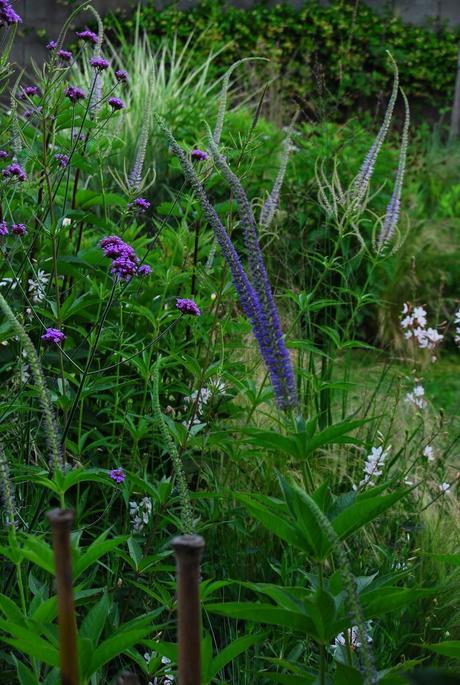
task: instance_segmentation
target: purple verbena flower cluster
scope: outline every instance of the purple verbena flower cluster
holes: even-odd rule
[[[205,161],[209,158],[209,154],[206,152],[198,148],[192,150],[190,154],[192,159],[196,161]]]
[[[72,60],[73,54],[72,52],[64,49],[60,49],[57,54],[60,59],[65,62],[69,62]]]
[[[195,301],[191,299],[177,298],[176,301],[176,308],[183,314],[187,314],[195,316],[200,316],[201,312]]]
[[[122,99],[116,97],[113,97],[109,98],[108,103],[112,108],[115,111],[125,109],[126,105]]]
[[[61,330],[54,328],[48,328],[45,333],[40,338],[45,342],[51,343],[57,345],[62,344],[66,338],[65,334]]]
[[[0,236],[4,236],[8,235],[9,232],[7,223],[4,221],[0,221]]]
[[[109,471],[109,476],[118,484],[119,484],[125,481],[126,475],[123,469],[121,468],[116,468]]]
[[[141,198],[137,198],[132,202],[128,204],[128,207],[137,209],[140,211],[146,211],[150,208],[151,204],[149,201],[144,198],[140,197]]]
[[[64,93],[69,100],[75,104],[78,101],[86,98],[86,94],[83,90],[78,87],[74,86],[68,86]]]
[[[37,86],[31,85],[30,86],[26,86],[22,88],[21,92],[19,93],[18,98],[20,100],[25,100],[36,95],[41,95],[41,91],[40,90]]]
[[[144,276],[148,275],[152,270],[146,265],[139,266],[139,259],[133,247],[129,245],[118,236],[107,236],[101,240],[100,245],[103,250],[105,256],[113,259],[111,271],[118,279],[122,279],[128,282],[132,277],[137,275]]]
[[[97,45],[98,41],[98,37],[97,34],[87,28],[86,29],[82,31],[76,32],[76,36],[80,39],[86,42],[93,43],[91,44]]]
[[[0,27],[4,25],[12,25],[22,23],[22,19],[13,9],[11,5],[10,0],[0,0]]]
[[[115,72],[115,76],[118,82],[123,83],[128,81],[128,74],[125,70],[119,69],[118,68]]]
[[[16,162],[14,162],[4,169],[2,173],[5,178],[10,178],[15,177],[21,182],[26,181],[27,177],[26,173],[20,164]]]
[[[100,56],[95,56],[90,59],[90,64],[93,68],[96,71],[100,72],[108,69],[110,65],[110,62],[104,58]]]
[[[27,235],[27,230],[25,225],[21,223],[19,224],[13,224],[11,228],[12,229],[12,233],[16,235],[21,237]]]
[[[59,166],[63,168],[67,167],[69,163],[69,159],[70,159],[68,155],[62,153],[58,153],[54,155],[54,156],[57,161]]]
[[[47,50],[51,51],[55,50],[57,46],[57,42],[54,40],[50,40],[45,47],[46,47]]]
[[[9,153],[8,152],[4,150],[0,150],[0,159],[7,159],[9,157]]]

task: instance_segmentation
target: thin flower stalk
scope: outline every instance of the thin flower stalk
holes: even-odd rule
[[[151,123],[152,112],[150,99],[149,98],[146,108],[139,137],[135,161],[128,178],[128,189],[134,194],[139,191],[142,184],[143,176],[143,172]]]
[[[63,463],[58,434],[52,403],[37,353],[33,344],[25,330],[15,316],[2,294],[0,292],[0,308],[20,341],[27,356],[35,385],[43,411],[49,452],[50,452],[50,463],[53,471],[62,471],[63,467]]]

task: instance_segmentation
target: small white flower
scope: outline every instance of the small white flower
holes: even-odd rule
[[[426,457],[430,462],[434,461],[434,454],[433,447],[430,445],[426,445],[422,453],[424,457]]]
[[[364,468],[364,479],[360,481],[360,486],[364,486],[370,484],[372,485],[375,478],[379,477],[383,472],[383,466],[389,450],[385,451],[381,446],[377,448],[371,447],[371,453],[367,456]]]
[[[10,277],[6,277],[0,281],[0,287],[4,287],[10,285],[11,287],[11,291],[15,289],[18,283],[18,281]]]
[[[345,636],[348,635],[348,640],[353,650],[354,650],[362,646],[363,642],[361,632],[358,626],[354,626],[346,632],[343,632],[336,636],[334,643],[334,647],[342,646],[346,645],[347,641]],[[365,636],[367,643],[372,643],[373,639],[370,635],[370,630],[372,625],[372,621],[367,621],[364,627]]]
[[[450,484],[446,482],[440,483],[438,487],[440,491],[444,493],[449,491],[450,489]]]
[[[418,307],[414,307],[413,314],[412,314],[414,319],[417,320],[418,324],[422,327],[426,326],[427,318],[426,320],[427,313],[424,307],[420,306]]]
[[[65,217],[62,221],[62,226],[65,227],[69,227],[71,224],[71,219],[67,217]]]
[[[420,385],[416,385],[412,392],[407,393],[405,401],[412,404],[418,408],[422,409],[428,404],[424,397],[425,393],[424,387]]]

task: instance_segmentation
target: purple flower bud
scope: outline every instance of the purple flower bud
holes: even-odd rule
[[[7,224],[5,221],[1,221],[0,224],[0,236],[4,236],[8,235],[9,232]]]
[[[46,47],[47,50],[52,51],[56,49],[57,43],[55,40],[50,40],[45,47]]]
[[[66,338],[64,333],[58,329],[52,328],[48,328],[45,333],[45,334],[41,336],[41,339],[46,342],[58,345],[63,343]]]
[[[152,270],[150,266],[146,264],[142,264],[138,269],[138,275],[141,276],[145,277],[151,274]]]
[[[59,166],[63,168],[67,168],[69,161],[69,156],[65,154],[59,153],[58,153],[54,155],[54,156],[57,161]]]
[[[27,230],[25,225],[21,223],[22,224],[13,224],[12,227],[12,233],[21,237],[27,235]]]
[[[128,76],[127,72],[121,69],[119,69],[115,71],[115,76],[118,82],[127,82],[128,80]]]
[[[109,68],[110,64],[111,63],[107,60],[99,56],[95,56],[90,59],[90,65],[97,71],[103,71]]]
[[[98,38],[97,34],[92,31],[88,29],[78,32],[76,32],[76,36],[80,39],[84,41],[92,43],[95,45],[98,43]]]
[[[9,153],[8,152],[4,150],[0,150],[0,159],[7,159],[9,157]]]
[[[191,158],[196,161],[204,161],[208,159],[209,158],[209,154],[208,153],[197,148],[191,151]]]
[[[77,87],[73,86],[69,86],[65,91],[64,93],[66,97],[68,97],[71,102],[75,103],[80,100],[86,98],[86,96],[85,92],[81,89]]]
[[[7,178],[16,177],[19,181],[23,182],[28,178],[24,170],[18,162],[14,162],[3,170],[3,176]]]
[[[115,97],[111,97],[110,99],[109,97],[108,103],[112,108],[115,111],[124,109],[126,106],[124,102],[119,98]]]
[[[65,49],[60,49],[57,54],[62,61],[66,62],[70,62],[72,59],[73,55],[71,51],[63,50]]]
[[[109,475],[117,484],[124,482],[124,481],[126,477],[124,470],[121,468],[117,468],[109,471]]]
[[[176,298],[176,307],[181,313],[185,314],[189,314],[195,316],[200,316],[201,312],[194,300],[188,299]]]

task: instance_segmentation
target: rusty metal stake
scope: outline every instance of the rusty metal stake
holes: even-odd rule
[[[120,677],[117,682],[117,685],[140,685],[138,679],[136,675],[127,671],[125,671],[121,673]]]
[[[201,657],[200,653],[201,637],[201,616],[199,592],[200,574],[200,564],[205,544],[203,537],[195,535],[183,535],[173,539],[172,544],[176,557],[178,616],[178,685],[201,685]]]
[[[55,509],[47,513],[53,532],[53,543],[55,558],[57,592],[59,616],[59,631],[61,674],[61,685],[78,685],[77,631],[73,596],[70,536],[72,526],[74,519],[74,512],[70,510]]]

